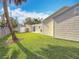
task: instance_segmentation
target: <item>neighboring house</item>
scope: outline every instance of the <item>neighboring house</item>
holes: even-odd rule
[[[32,32],[38,33],[42,33],[42,28],[43,30],[42,25],[43,24],[35,24],[33,25],[32,26]]]
[[[77,4],[71,7],[65,7],[61,9],[52,15],[46,18],[43,22],[43,32],[44,34],[54,36],[56,38],[66,39],[71,40],[76,40],[77,41],[78,40],[79,42],[79,4]]]
[[[17,28],[15,30],[19,32],[26,32],[26,27],[24,25],[20,24],[19,24]]]
[[[42,33],[42,24],[36,24],[30,25],[26,24],[26,32],[31,32],[38,33]]]
[[[32,30],[32,25],[30,25],[26,24],[26,32],[31,32]]]
[[[31,32],[38,33],[42,33],[42,28],[43,30],[42,24],[38,24],[30,25],[26,24],[26,25],[19,24],[17,28],[15,30],[19,32]]]

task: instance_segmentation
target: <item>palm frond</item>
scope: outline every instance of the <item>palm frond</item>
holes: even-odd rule
[[[27,0],[14,0],[14,4],[19,5],[26,1]]]
[[[7,0],[7,2],[12,3],[16,4],[14,5],[18,5],[23,4],[21,3],[28,1],[26,0]],[[3,2],[3,0],[0,0],[0,2]]]

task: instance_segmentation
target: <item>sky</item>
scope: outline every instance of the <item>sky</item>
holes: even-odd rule
[[[29,17],[34,18],[43,18],[44,19],[54,13],[60,9],[65,6],[69,6],[69,7],[77,3],[79,3],[79,0],[27,0],[27,2],[26,2],[21,5],[17,6],[13,4],[10,4],[8,5],[9,15],[15,18],[16,16],[18,20],[21,24],[23,22],[25,18]],[[3,12],[2,3],[0,3],[0,14],[4,13]]]

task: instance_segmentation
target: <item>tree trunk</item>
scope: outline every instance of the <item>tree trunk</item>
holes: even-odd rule
[[[12,35],[12,39],[15,43],[17,40],[17,36],[16,38],[15,32],[11,23],[9,16],[8,8],[7,4],[7,0],[3,0],[3,5],[4,13],[7,23],[9,29]]]

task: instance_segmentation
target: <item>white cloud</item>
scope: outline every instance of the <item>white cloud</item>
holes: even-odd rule
[[[8,7],[8,8],[10,15],[10,16],[15,17],[17,17],[19,22],[22,23],[23,20],[28,17],[35,18],[41,18],[46,19],[44,18],[48,17],[48,14],[41,12],[40,13],[36,12],[28,12],[24,10],[21,10],[21,8],[19,8],[12,10]],[[3,9],[0,10],[1,11],[3,11]]]

